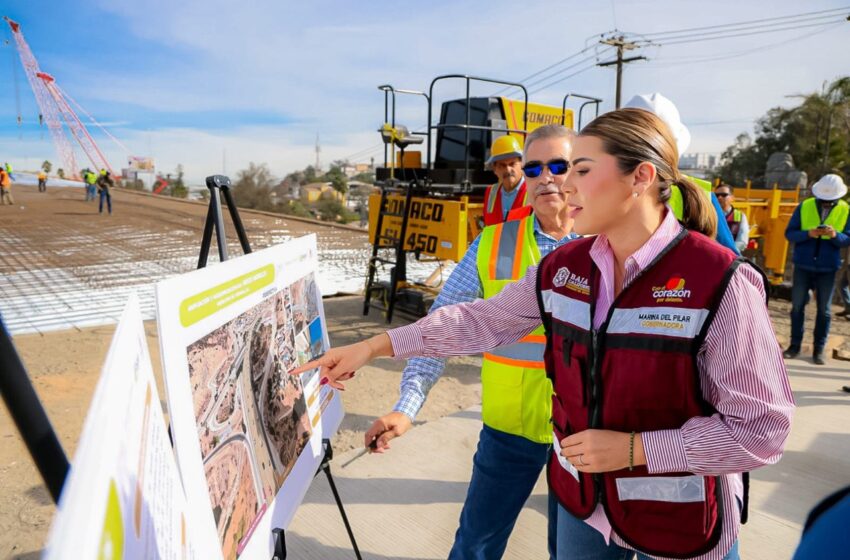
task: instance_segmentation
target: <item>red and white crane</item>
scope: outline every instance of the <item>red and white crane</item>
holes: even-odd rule
[[[21,32],[20,24],[4,16],[11,29],[15,44],[28,80],[33,91],[40,110],[40,119],[46,122],[58,154],[63,163],[67,176],[79,179],[80,171],[72,144],[63,127],[63,122],[95,170],[105,169],[115,175],[114,170],[93,138],[70,104],[69,100],[79,107],[76,103],[61,90],[53,76],[40,70],[37,60],[25,40]],[[89,115],[93,123],[101,128],[99,124]]]

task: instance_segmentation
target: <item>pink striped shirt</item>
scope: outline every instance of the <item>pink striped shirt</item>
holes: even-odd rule
[[[732,505],[742,499],[743,489],[740,473],[778,462],[789,432],[794,405],[792,393],[779,346],[764,302],[765,294],[760,275],[749,266],[742,266],[734,273],[697,358],[703,395],[718,411],[712,417],[693,417],[679,429],[644,432],[642,436],[649,471],[653,473],[680,472],[719,476],[723,495],[723,532],[716,548],[698,558],[702,560],[721,560],[736,541],[740,524],[740,509]],[[535,329],[541,321],[535,290],[537,267],[530,267],[522,280],[506,287],[496,297],[442,308],[415,323],[388,331],[396,358],[419,356],[439,357],[477,353],[515,342]],[[625,261],[624,288],[664,249],[682,229],[672,213],[668,212],[661,225],[645,244]],[[592,245],[591,256],[599,270],[601,280],[597,296],[594,329],[601,326],[614,299],[614,257],[606,236],[599,236]],[[602,508],[598,507],[587,522],[620,545],[629,548],[612,529]]]

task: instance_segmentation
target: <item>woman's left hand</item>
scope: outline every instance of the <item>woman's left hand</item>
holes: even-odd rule
[[[609,430],[589,429],[566,437],[560,442],[561,448],[560,452],[578,471],[590,473],[599,473],[620,470],[629,467],[630,433]],[[640,433],[635,435],[632,467],[645,464],[645,457]]]

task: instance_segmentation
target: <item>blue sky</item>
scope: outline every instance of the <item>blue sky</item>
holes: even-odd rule
[[[754,0],[557,1],[395,2],[287,1],[159,0],[0,0],[0,13],[20,22],[25,36],[43,71],[53,74],[63,88],[137,155],[154,155],[161,170],[169,171],[182,162],[190,179],[197,180],[224,167],[231,175],[252,161],[267,163],[278,176],[312,162],[316,133],[321,136],[323,162],[352,155],[365,160],[381,151],[363,151],[380,143],[376,130],[382,121],[382,98],[375,86],[384,83],[425,90],[433,76],[444,73],[464,73],[519,80],[585,47],[589,37],[614,29],[645,33],[766,18],[843,7],[850,2],[776,0],[770,3]],[[651,58],[625,67],[624,99],[641,92],[660,91],[676,102],[694,137],[690,151],[719,152],[771,106],[793,104],[789,96],[818,89],[824,82],[850,72],[850,22],[827,28],[813,28],[690,44],[652,46],[641,53]],[[37,126],[37,106],[13,49],[4,43],[0,49],[0,158],[29,169],[45,158],[58,161],[47,132]],[[605,98],[604,110],[613,107],[614,70],[594,68],[533,95],[532,100],[557,103],[566,91],[583,92]],[[426,119],[419,105],[410,102],[399,109],[399,121],[416,127]],[[126,152],[95,130],[94,136],[118,167]],[[24,127],[17,127],[13,62],[16,66]],[[443,100],[460,93],[451,85],[439,90]],[[473,94],[492,94],[493,87],[479,87]]]

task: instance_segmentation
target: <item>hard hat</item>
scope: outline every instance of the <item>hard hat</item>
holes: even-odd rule
[[[835,174],[826,174],[813,185],[812,190],[813,195],[818,199],[826,201],[833,201],[844,197],[847,193],[847,187],[840,176]]]
[[[623,107],[628,108],[642,109],[653,113],[666,123],[670,129],[676,142],[679,156],[685,153],[690,143],[691,137],[690,132],[681,121],[679,111],[673,102],[658,92],[648,94],[642,94],[636,95],[627,102]]]
[[[486,162],[488,166],[493,164],[494,162],[510,158],[522,158],[522,149],[517,139],[513,136],[506,134],[495,139],[492,144],[490,152],[491,154],[489,158]]]

